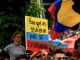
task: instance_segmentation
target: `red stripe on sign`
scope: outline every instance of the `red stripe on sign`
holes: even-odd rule
[[[27,50],[36,51],[41,52],[42,49],[43,51],[43,49],[48,52],[49,52],[49,43],[47,42],[42,42],[36,41],[26,40],[26,44]]]

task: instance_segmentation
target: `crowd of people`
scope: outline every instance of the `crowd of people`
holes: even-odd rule
[[[75,30],[69,29],[68,30],[64,32],[59,36],[58,35],[57,39],[62,40],[72,37],[76,37],[74,36],[79,37],[80,37],[80,30],[79,29]],[[49,31],[49,36],[51,32],[51,28],[49,28],[48,33]]]
[[[70,57],[63,51],[59,49],[58,49],[56,50],[54,51],[56,52],[49,51],[49,53],[48,53],[44,50],[43,50],[40,52],[34,52],[34,53],[29,56],[31,57],[29,57],[25,54],[21,54],[17,56],[15,56],[16,58],[14,60],[80,60],[79,55],[80,55],[80,51],[79,53],[78,50],[73,51],[72,55]],[[0,49],[0,60],[12,60],[14,59],[6,59],[6,52],[5,51]],[[80,40],[80,39],[79,38],[79,40]]]
[[[26,50],[24,46],[21,45],[21,43],[22,35],[18,32],[14,32],[11,38],[11,44],[7,46],[3,49],[0,49],[0,60],[76,60],[80,60],[80,38],[78,38],[75,42],[74,51],[71,52],[69,51],[66,52],[66,51],[60,49],[56,49],[53,53],[53,49],[52,51],[51,47],[49,47],[49,52],[47,52],[44,50],[40,51],[42,52],[37,52],[37,51],[33,53],[29,56],[26,54]],[[75,36],[79,36],[80,32],[79,30],[75,31],[77,30],[74,31],[70,29],[71,30],[68,30],[58,37],[58,38],[62,40],[70,37]],[[10,57],[10,59],[9,59],[6,57],[6,53],[8,53]],[[64,37],[65,35],[65,38]]]
[[[59,36],[58,39],[62,40],[72,37],[76,37],[74,36],[80,37],[80,33],[79,29],[75,30],[70,29],[66,31]]]

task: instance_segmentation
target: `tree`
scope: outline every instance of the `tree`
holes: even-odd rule
[[[0,48],[2,48],[2,49],[6,46],[10,44],[11,37],[14,32],[17,31],[21,33],[23,37],[22,40],[22,45],[25,46],[25,15],[28,16],[38,17],[38,14],[41,14],[38,12],[43,11],[45,11],[45,9],[41,7],[38,3],[40,3],[36,0],[30,0],[30,5],[27,1],[29,0],[18,0],[20,1],[16,0],[0,0],[1,1],[0,4],[0,9],[1,7],[0,12]]]
[[[30,0],[30,6],[28,3],[26,6],[26,14],[24,15],[34,17],[38,17],[39,14],[41,14],[41,11],[46,11],[43,7],[42,8],[40,4],[39,6],[39,1],[35,0]]]

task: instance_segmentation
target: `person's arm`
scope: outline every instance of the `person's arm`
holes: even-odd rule
[[[34,52],[34,53],[30,55],[30,59],[34,58],[38,53],[39,52]]]
[[[9,45],[7,46],[3,49],[5,52],[5,58],[6,56],[5,60],[11,60],[6,57],[10,56],[6,54],[10,53],[9,52],[9,47],[10,49]]]
[[[5,58],[5,60],[11,60],[6,58]]]
[[[9,52],[10,48],[9,44],[8,46],[7,46],[3,49],[7,54]]]
[[[48,53],[44,50],[42,50],[41,53],[41,60],[47,60],[47,57]],[[34,52],[31,56],[30,54],[30,59],[31,59],[37,55],[38,53],[39,52]]]

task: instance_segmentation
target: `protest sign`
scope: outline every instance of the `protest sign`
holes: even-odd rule
[[[44,19],[38,18],[27,16],[25,16],[25,28],[26,42],[26,50],[38,51],[39,52],[43,49],[47,51],[48,53],[49,51],[49,46],[48,33],[48,20]]]

